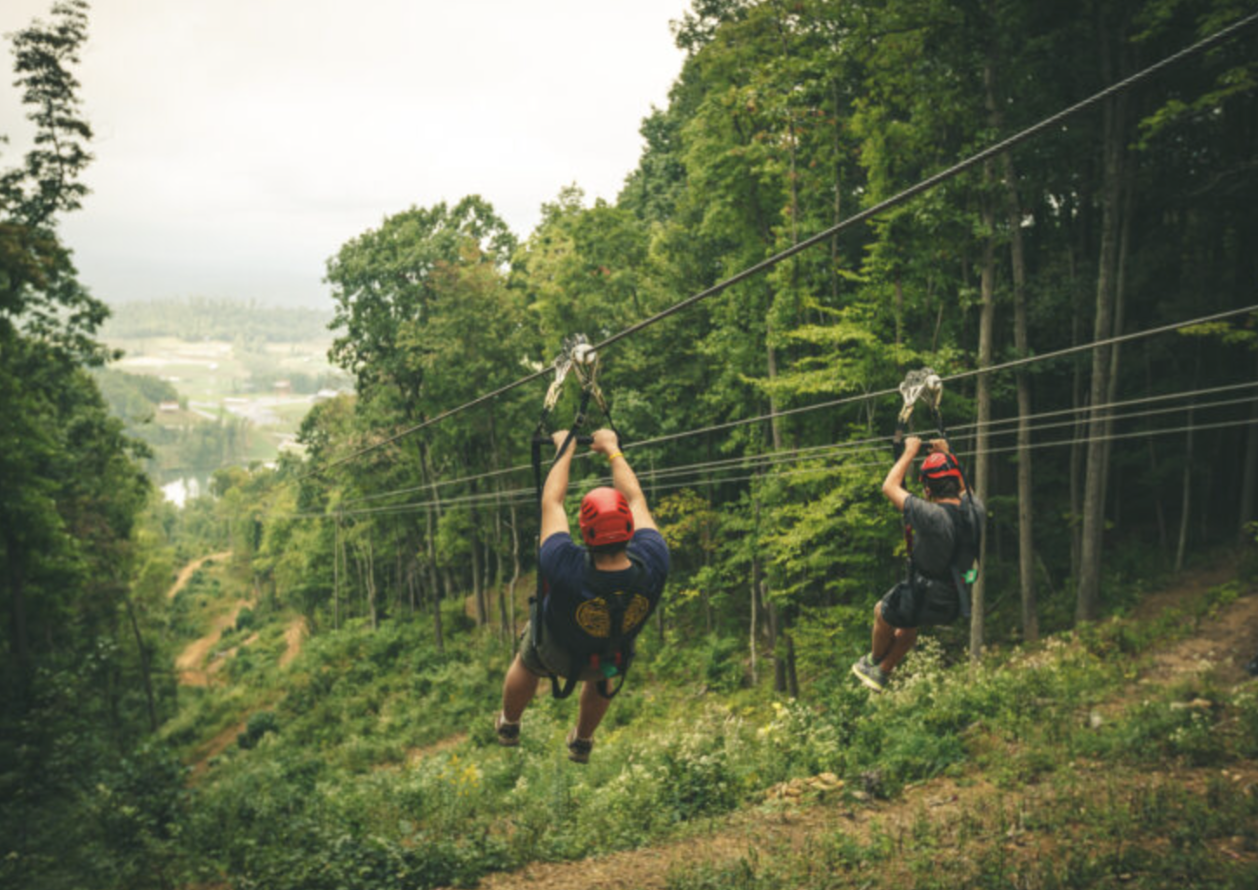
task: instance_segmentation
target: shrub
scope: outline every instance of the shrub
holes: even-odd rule
[[[252,749],[265,734],[269,732],[279,733],[279,723],[273,711],[260,711],[250,716],[247,721],[245,730],[237,736],[237,741],[240,748],[245,749]]]

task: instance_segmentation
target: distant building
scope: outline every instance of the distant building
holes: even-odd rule
[[[286,394],[291,393],[292,389],[291,381],[286,380],[275,381],[274,390],[280,394]]]
[[[321,389],[314,395],[314,403],[320,403],[335,398],[341,394],[338,390],[325,388],[326,389]]]
[[[158,411],[164,413],[174,413],[180,410],[179,402],[174,400],[162,400],[158,406]]]

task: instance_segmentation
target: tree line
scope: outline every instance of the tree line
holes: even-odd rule
[[[122,302],[111,307],[111,315],[100,331],[104,338],[135,339],[157,337],[179,337],[190,340],[213,340],[255,344],[325,339],[328,335],[327,325],[329,318],[328,312],[308,308],[268,306],[257,302],[222,298],[191,297],[182,299],[163,299]]]

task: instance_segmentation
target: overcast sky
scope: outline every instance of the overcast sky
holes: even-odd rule
[[[653,106],[662,108],[683,61],[668,27],[690,7],[684,0],[94,0],[89,13],[89,41],[77,71],[86,115],[95,130],[85,209],[62,218],[62,237],[74,251],[81,280],[106,303],[196,295],[331,308],[323,266],[342,244],[399,211],[480,193],[522,239],[537,225],[540,206],[573,182],[594,198],[614,199],[643,149],[638,127]],[[0,167],[16,167],[31,135],[13,78],[10,35],[38,17],[48,20],[53,0],[2,0],[0,32],[6,35],[0,103],[0,133],[10,137]]]

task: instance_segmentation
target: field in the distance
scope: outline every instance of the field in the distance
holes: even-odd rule
[[[290,446],[304,416],[318,400],[339,391],[351,391],[347,378],[326,360],[331,338],[290,342],[253,343],[243,355],[240,345],[221,340],[190,340],[169,336],[110,337],[107,345],[124,351],[124,357],[110,367],[130,374],[154,376],[169,382],[178,392],[184,407],[177,411],[168,405],[153,416],[155,425],[182,427],[234,417],[247,420],[250,428],[246,460],[274,461],[281,448]]]

